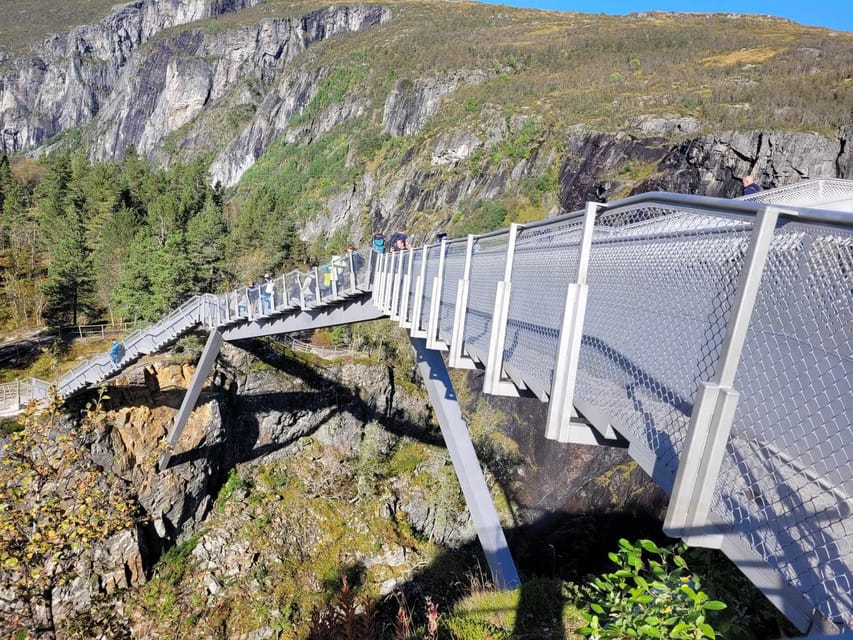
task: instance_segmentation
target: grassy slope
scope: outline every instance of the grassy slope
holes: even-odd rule
[[[4,0],[0,5],[3,11],[3,19],[0,23],[0,52],[14,52],[40,42],[52,34],[66,31],[72,27],[96,22],[107,14],[111,7],[119,3],[114,0],[62,0],[58,2],[51,0]]]
[[[467,106],[468,121],[478,119],[477,102],[517,111],[528,109],[563,127],[580,122],[612,130],[623,126],[633,115],[671,113],[694,116],[711,128],[761,127],[831,131],[850,120],[849,106],[853,100],[853,34],[801,26],[786,20],[763,17],[698,14],[651,14],[627,17],[514,9],[464,2],[452,3],[385,0],[395,17],[382,27],[322,44],[296,64],[339,64],[357,52],[371,68],[363,87],[369,92],[388,87],[388,78],[436,77],[461,69],[494,72],[493,81],[464,91],[453,107]],[[266,5],[208,22],[208,28],[218,30],[275,16],[294,16],[328,3],[311,2],[294,4],[271,0]],[[459,114],[451,108],[437,125],[458,121]]]

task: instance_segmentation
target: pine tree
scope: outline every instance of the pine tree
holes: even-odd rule
[[[94,294],[95,290],[90,253],[86,244],[83,226],[78,215],[72,211],[65,216],[58,234],[57,243],[51,252],[51,261],[48,273],[48,280],[43,289],[47,299],[42,315],[50,326],[60,326],[64,324],[77,325],[80,313],[91,313],[94,309]]]
[[[124,319],[154,321],[159,315],[158,310],[153,303],[152,296],[153,289],[151,277],[157,247],[147,227],[143,227],[136,233],[132,242],[129,246],[126,258],[122,264],[116,288],[112,296],[112,303],[119,315]]]
[[[213,198],[209,198],[207,204],[202,211],[192,218],[187,225],[186,244],[189,259],[192,265],[195,287],[200,292],[213,292],[226,279],[225,264],[225,239],[227,235],[227,225],[221,209],[217,207]]]
[[[0,213],[2,213],[3,209],[5,194],[11,187],[13,180],[8,158],[5,154],[0,154]]]

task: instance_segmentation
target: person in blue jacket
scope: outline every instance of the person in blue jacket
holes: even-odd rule
[[[114,340],[111,347],[109,354],[111,359],[115,364],[119,364],[123,357],[124,353],[124,349],[122,345],[118,340]]]
[[[743,196],[749,195],[762,191],[759,185],[755,184],[754,179],[752,175],[747,175],[742,178],[743,189],[742,194]]]

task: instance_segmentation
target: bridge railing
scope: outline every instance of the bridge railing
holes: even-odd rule
[[[555,406],[554,395],[570,397],[565,416],[549,417],[548,437],[574,442],[570,413],[574,405],[606,439],[616,431],[628,440],[632,456],[673,496],[668,527],[694,544],[722,547],[799,626],[806,627],[813,611],[846,625],[853,625],[853,480],[853,444],[850,437],[853,360],[851,329],[853,325],[853,214],[791,207],[781,211],[758,203],[666,194],[645,194],[549,220],[379,257],[374,277],[374,302],[433,348],[450,350],[450,365],[486,368],[484,391],[509,395],[533,394]],[[848,183],[807,186],[834,203],[851,191]],[[786,190],[784,200],[801,197]]]

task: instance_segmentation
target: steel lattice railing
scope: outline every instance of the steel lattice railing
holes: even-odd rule
[[[374,302],[434,348],[448,348],[450,365],[486,368],[484,391],[512,395],[530,392],[546,402],[567,392],[553,383],[571,365],[570,409],[579,408],[602,438],[624,436],[634,457],[674,499],[669,529],[694,544],[722,547],[802,629],[808,626],[813,611],[842,625],[853,626],[853,439],[851,435],[853,360],[853,182],[832,180],[809,182],[737,201],[651,193],[596,207],[585,241],[585,211],[494,233],[411,250],[413,281],[404,286],[390,281],[404,277],[393,256],[380,259],[376,275],[383,291],[374,291]],[[718,402],[724,417],[711,413],[708,444],[694,442],[703,413],[696,402]],[[570,295],[584,301],[574,352],[565,336],[572,331],[566,320]],[[557,416],[550,437],[577,442],[568,416]],[[680,467],[709,480],[707,488],[677,475]],[[765,214],[763,207],[778,200],[785,208]],[[581,269],[584,282],[568,287]],[[802,208],[815,202],[829,211]]]

